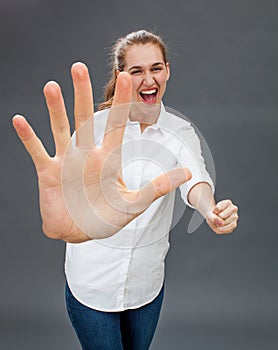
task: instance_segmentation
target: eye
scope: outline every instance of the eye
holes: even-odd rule
[[[160,66],[156,66],[158,67],[153,67],[152,70],[154,72],[158,72],[162,70],[163,68]]]
[[[129,73],[132,75],[138,75],[142,73],[142,70],[141,70],[137,69],[139,70],[134,70]]]

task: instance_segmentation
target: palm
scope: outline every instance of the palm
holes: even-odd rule
[[[40,208],[44,231],[47,232],[50,237],[58,237],[64,234],[71,235],[77,229],[65,205],[61,183],[61,172],[62,160],[55,158],[49,161],[48,167],[42,170],[37,171],[38,178],[39,192]],[[83,241],[81,233],[77,235],[77,241]],[[78,237],[80,235],[80,240]]]
[[[131,191],[127,189],[121,175],[121,145],[128,115],[132,89],[130,76],[126,73],[121,73],[118,77],[113,106],[109,113],[103,142],[101,147],[94,147],[93,117],[93,101],[91,84],[87,68],[79,63],[72,66],[72,73],[75,96],[75,111],[76,145],[72,147],[69,124],[60,88],[57,83],[53,82],[46,84],[44,91],[50,115],[52,130],[56,148],[56,155],[52,159],[48,154],[28,123],[22,116],[16,116],[13,120],[14,126],[19,136],[33,160],[37,171],[40,197],[40,208],[45,234],[52,238],[59,238],[69,242],[81,242],[93,238],[104,238],[114,234],[147,208],[155,199],[169,192],[190,178],[190,172],[186,169],[175,169],[167,174],[163,174],[138,191]]]

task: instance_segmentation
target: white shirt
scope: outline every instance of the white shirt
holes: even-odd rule
[[[65,272],[67,281],[71,291],[77,300],[87,306],[102,311],[121,311],[140,307],[152,301],[159,293],[164,281],[164,260],[169,248],[169,234],[173,214],[175,190],[152,203],[150,207],[121,230],[111,237],[104,239],[75,244],[66,243]],[[157,123],[149,126],[141,133],[139,122],[127,122],[122,149],[122,169],[124,181],[129,189],[138,189],[142,184],[154,178],[163,172],[178,166],[183,166],[189,168],[192,174],[192,179],[180,186],[181,197],[188,206],[187,194],[194,185],[200,182],[208,182],[214,190],[213,183],[206,169],[202,155],[199,139],[190,123],[166,111],[162,104],[161,111]],[[109,110],[95,113],[95,135],[101,143]]]

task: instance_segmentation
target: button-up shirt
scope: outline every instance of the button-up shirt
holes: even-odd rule
[[[175,190],[153,202],[148,209],[111,237],[103,239],[93,240],[77,244],[66,243],[65,272],[69,287],[76,299],[86,306],[102,311],[121,311],[140,307],[152,301],[158,294],[163,284],[164,278],[164,261],[169,248],[169,232],[171,228],[175,196]],[[185,204],[189,205],[187,198],[188,193],[193,186],[201,182],[208,182],[214,188],[211,178],[207,172],[200,145],[200,141],[192,125],[187,121],[171,113],[167,112],[162,103],[160,114],[156,123],[148,126],[141,132],[140,123],[135,121],[128,121],[125,131],[122,148],[122,172],[126,187],[132,190],[137,189],[160,174],[178,166],[188,167],[192,174],[191,180],[180,186],[180,193]],[[109,110],[95,113],[95,138],[101,144]]]

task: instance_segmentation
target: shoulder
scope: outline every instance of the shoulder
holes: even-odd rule
[[[174,132],[178,135],[190,134],[195,133],[194,128],[190,120],[186,117],[180,113],[168,107],[164,107],[161,116],[159,123],[162,127],[172,131],[173,132]]]
[[[109,112],[110,109],[103,109],[105,110],[101,110],[94,113],[94,127],[96,128],[100,127],[101,128],[106,125],[107,119]]]
[[[110,110],[108,107],[107,109],[99,110],[94,113],[94,117],[106,117],[106,119],[109,113],[109,109]]]

